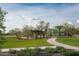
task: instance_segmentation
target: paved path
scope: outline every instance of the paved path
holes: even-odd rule
[[[2,52],[7,52],[11,49],[11,50],[15,50],[19,51],[20,50],[27,49],[27,46],[26,48],[12,48],[1,49]],[[44,46],[40,47],[28,47],[30,49],[41,48],[39,49],[51,48],[56,48],[56,46]]]
[[[67,45],[62,43],[57,42],[56,39],[58,38],[50,38],[52,39],[48,39],[47,42],[56,46],[61,46],[67,49],[73,49],[79,51],[79,47]]]

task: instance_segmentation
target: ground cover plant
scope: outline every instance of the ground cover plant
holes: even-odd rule
[[[3,54],[3,51],[1,55],[3,55],[8,56],[6,55],[11,56],[79,56],[79,51],[72,50],[70,49],[66,49],[62,47],[51,48],[39,49],[41,48],[29,49],[29,47],[23,50],[18,51],[14,50],[11,50],[10,48],[9,52],[4,52]]]

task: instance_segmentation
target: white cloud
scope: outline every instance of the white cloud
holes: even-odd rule
[[[79,23],[79,20],[77,20],[77,23]]]
[[[68,24],[72,25],[74,24],[70,21],[67,21]]]
[[[17,9],[16,7],[16,10],[8,10],[8,14],[6,16],[6,24],[5,22],[6,28],[7,30],[11,29],[15,27],[21,28],[25,25],[29,25],[36,26],[37,23],[41,20],[47,21],[50,22],[51,26],[54,26],[58,24],[62,24],[64,21],[68,21],[69,24],[73,24],[71,23],[73,22],[69,21],[73,19],[71,18],[75,19],[72,21],[76,20],[79,15],[78,16],[79,11],[79,7],[78,9],[79,5],[76,5],[74,6],[62,9],[60,8],[62,10],[57,9],[59,10],[51,8],[37,7],[39,6],[35,7],[34,6],[32,7],[27,9],[23,8],[25,9]],[[79,20],[77,20],[77,23],[79,23]],[[70,16],[74,16],[72,17]]]

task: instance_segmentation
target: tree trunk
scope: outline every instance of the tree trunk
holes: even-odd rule
[[[61,35],[60,28],[59,30],[59,37]]]

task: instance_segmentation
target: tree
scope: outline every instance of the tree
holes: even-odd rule
[[[30,31],[34,28],[31,26],[25,25],[27,26],[24,26],[22,30],[22,34],[28,38],[31,36],[32,36],[32,31]]]
[[[21,35],[21,32],[19,28],[15,28],[9,31],[9,33],[13,35],[16,35],[17,39],[20,39]]]
[[[58,29],[54,28],[53,30],[53,34],[54,36],[58,36]]]
[[[61,32],[62,34],[61,29],[64,27],[61,25],[57,26],[56,25],[54,30],[53,28],[53,32],[58,34],[58,36],[61,36]]]
[[[49,23],[47,22],[46,24],[44,21],[40,21],[37,27],[37,30],[43,31],[43,35],[42,33],[43,39],[47,33],[47,32],[49,28]]]
[[[79,28],[76,28],[75,33],[75,34],[79,35]]]
[[[53,29],[49,28],[47,32],[47,36],[50,37],[54,36],[53,35]]]
[[[52,31],[49,29],[49,23],[47,22],[44,27],[44,29],[43,38],[47,33],[49,36],[50,32],[49,34],[48,32]]]
[[[58,33],[58,36],[63,36],[61,35],[66,36],[74,36],[72,35],[76,34],[77,30],[74,25],[66,23],[65,23],[62,25],[55,26],[54,30],[53,28],[53,33],[56,34]]]
[[[67,23],[65,23],[63,24],[64,34],[66,36],[73,36],[75,34],[76,30],[75,26]]]
[[[5,37],[4,36],[4,32],[5,28],[4,24],[5,18],[4,18],[7,13],[6,11],[2,10],[2,8],[0,8],[0,51],[1,49],[3,46],[3,45],[6,41]]]
[[[40,21],[38,25],[37,26],[37,30],[45,31],[44,30],[45,22],[44,21]]]

